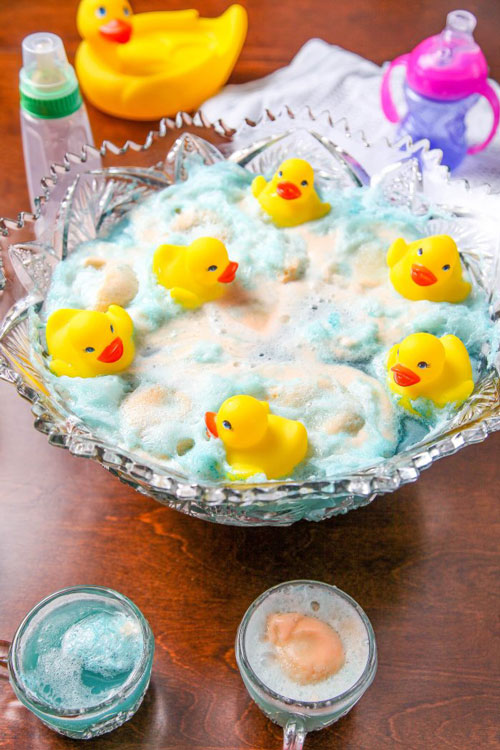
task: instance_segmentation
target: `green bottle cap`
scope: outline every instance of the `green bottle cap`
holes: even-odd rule
[[[47,119],[57,119],[71,114],[81,107],[82,100],[75,72],[72,66],[68,63],[62,40],[55,34],[43,32],[28,35],[22,42],[23,56],[23,67],[20,72],[20,101],[22,109],[36,117]]]

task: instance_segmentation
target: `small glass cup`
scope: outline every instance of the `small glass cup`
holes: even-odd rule
[[[130,719],[140,706],[149,685],[154,651],[154,638],[148,623],[138,608],[125,596],[108,588],[95,586],[79,586],[64,589],[45,598],[28,613],[18,628],[11,643],[0,641],[0,666],[7,667],[10,681],[18,699],[49,728],[63,735],[76,739],[89,739],[111,731]],[[122,614],[127,617],[127,622],[142,635],[141,652],[130,673],[114,687],[109,689],[107,697],[101,701],[88,707],[56,707],[34,692],[27,683],[24,672],[25,647],[30,648],[30,634],[33,635],[35,627],[47,629],[54,626],[49,618],[64,606],[70,607],[73,603],[94,606],[96,613],[104,611]],[[5,647],[9,647],[7,656]]]
[[[309,580],[297,580],[283,583],[269,589],[254,601],[245,614],[239,626],[236,638],[236,658],[241,676],[249,694],[263,712],[274,722],[284,728],[283,750],[302,750],[307,732],[323,729],[335,722],[351,710],[373,681],[377,667],[377,653],[374,632],[368,617],[357,603],[348,595],[336,587],[328,584]],[[311,702],[294,699],[279,694],[266,685],[253,669],[247,646],[247,631],[252,618],[269,597],[284,591],[306,586],[311,588],[311,599],[314,604],[314,591],[322,591],[336,596],[352,607],[364,625],[368,646],[366,663],[361,675],[347,690],[328,699]]]

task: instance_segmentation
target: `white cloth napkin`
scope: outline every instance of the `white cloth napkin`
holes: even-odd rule
[[[230,127],[234,127],[245,118],[257,120],[266,108],[275,114],[285,106],[298,110],[307,104],[316,114],[327,109],[335,121],[345,117],[352,131],[362,130],[370,143],[384,136],[394,141],[397,127],[387,121],[383,114],[380,103],[380,88],[383,68],[353,53],[319,39],[311,39],[302,47],[289,65],[263,78],[243,84],[226,86],[219,94],[205,102],[202,109],[210,121],[221,119]],[[453,175],[466,178],[473,184],[489,183],[494,191],[500,191],[500,127],[493,141],[483,152],[466,158]],[[485,138],[491,121],[491,113],[488,103],[482,98],[467,115],[467,133],[471,144]],[[393,85],[394,98],[398,107],[404,107],[400,77],[395,70]],[[500,87],[492,81],[499,94]]]

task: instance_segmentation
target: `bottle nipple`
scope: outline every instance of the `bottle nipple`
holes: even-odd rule
[[[453,34],[459,34],[468,36],[472,36],[472,35],[477,23],[477,19],[471,12],[464,10],[458,10],[448,13],[445,31],[450,32]]]
[[[467,51],[474,51],[477,46],[473,37],[473,32],[477,23],[475,16],[467,10],[457,10],[450,12],[447,16],[446,26],[441,35],[441,42],[437,50],[436,64],[440,67],[444,67],[454,65],[456,56]]]
[[[61,38],[54,34],[46,32],[38,32],[28,36],[22,41],[23,64],[24,72],[31,84],[38,89],[48,93],[56,90],[68,80],[68,69],[70,68]]]

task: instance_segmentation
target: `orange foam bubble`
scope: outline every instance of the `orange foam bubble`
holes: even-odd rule
[[[345,660],[344,650],[340,637],[333,628],[322,620],[295,612],[289,613],[276,613],[269,616],[267,622],[267,638],[275,646],[280,664],[283,670],[291,679],[300,684],[311,684],[319,682],[338,672],[343,665]]]

